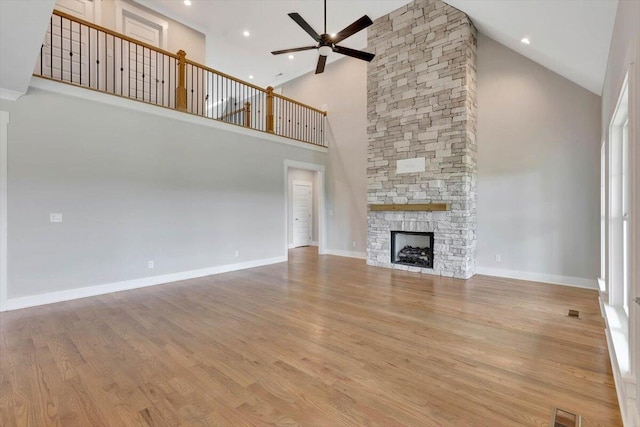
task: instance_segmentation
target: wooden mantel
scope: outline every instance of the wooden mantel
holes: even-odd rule
[[[446,203],[432,203],[430,204],[374,204],[368,205],[371,211],[450,211],[450,204]]]

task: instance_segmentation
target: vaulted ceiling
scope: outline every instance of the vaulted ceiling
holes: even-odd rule
[[[207,65],[247,81],[250,75],[254,76],[253,83],[263,86],[279,84],[315,69],[318,55],[316,50],[295,53],[294,59],[289,59],[288,55],[272,56],[270,51],[314,45],[313,39],[300,28],[287,14],[296,11],[319,33],[324,33],[323,0],[191,0],[192,6],[185,6],[182,0],[136,0],[141,4],[193,27],[206,34],[207,42]],[[331,34],[339,31],[365,14],[376,19],[410,2],[410,0],[327,0],[327,32]],[[343,41],[341,45],[361,50],[367,43],[365,30]],[[344,56],[332,53],[328,59],[329,63]],[[250,32],[249,38],[243,35],[244,30]]]
[[[142,4],[195,27],[207,35],[208,65],[246,80],[251,74],[258,85],[277,84],[313,70],[317,59],[317,51],[299,52],[292,61],[286,55],[275,57],[269,53],[274,50],[313,44],[311,39],[286,14],[290,12],[298,12],[320,33],[323,25],[323,0],[192,0],[192,6],[185,6],[182,0],[137,0]],[[574,82],[597,94],[601,92],[618,0],[447,0],[449,4],[467,13],[481,32]],[[406,0],[328,0],[328,33],[338,31],[365,14],[375,19],[410,2]],[[345,46],[360,49],[366,47],[366,36],[362,33],[344,41]],[[526,36],[532,42],[526,46],[519,41]],[[329,62],[341,58],[337,53],[329,56]],[[242,36],[245,29],[252,34],[248,37]]]
[[[298,52],[290,60],[288,55],[274,56],[269,53],[273,50],[314,44],[311,38],[286,15],[291,12],[298,12],[320,33],[323,29],[323,0],[191,0],[192,6],[186,6],[182,0],[136,0],[141,4],[195,28],[207,35],[207,65],[245,80],[252,74],[254,83],[262,86],[277,85],[315,69],[317,51]],[[481,32],[596,94],[601,94],[618,0],[448,0],[449,4],[467,13]],[[4,97],[12,97],[26,91],[33,67],[32,51],[37,51],[46,28],[46,21],[55,0],[26,1],[22,0],[0,0],[0,88]],[[327,32],[337,32],[365,14],[375,19],[406,4],[409,0],[328,0]],[[347,47],[362,49],[366,47],[366,30],[340,43]],[[329,63],[343,56],[331,53]],[[529,46],[519,42],[524,36],[530,39]],[[249,38],[242,35],[245,30],[251,32]]]

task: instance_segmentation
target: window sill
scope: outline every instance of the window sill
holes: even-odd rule
[[[628,317],[623,307],[615,306],[604,304],[605,319],[611,342],[613,352],[612,357],[617,363],[620,374],[623,378],[627,378],[630,374],[629,349]]]

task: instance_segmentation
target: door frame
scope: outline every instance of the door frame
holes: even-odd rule
[[[86,3],[93,3],[93,16],[90,18],[77,16],[77,17],[91,22],[97,25],[102,25],[102,0],[82,0]],[[66,13],[76,16],[72,11],[62,5],[59,5],[56,1],[56,8],[61,10]]]
[[[284,192],[284,204],[283,208],[284,218],[284,227],[283,240],[284,256],[288,261],[288,252],[289,248],[288,239],[288,213],[289,199],[288,192],[289,188],[288,183],[289,169],[300,169],[315,172],[315,186],[318,204],[317,208],[318,214],[317,220],[318,222],[318,254],[326,254],[326,230],[325,185],[325,165],[290,160],[284,159],[284,180],[283,184]]]
[[[310,208],[311,220],[309,225],[311,234],[308,245],[302,245],[305,246],[309,246],[313,245],[313,223],[314,219],[317,221],[314,214],[314,205],[313,201],[314,197],[314,185],[313,181],[293,180],[292,183],[292,200],[290,200],[293,215],[295,215],[295,184],[302,184],[309,187],[311,190],[311,201]],[[296,222],[290,217],[291,223],[291,228],[292,236],[291,240],[292,244],[295,244],[295,228]],[[314,172],[314,179],[316,176]]]
[[[168,28],[169,26],[167,21],[151,13],[149,13],[134,6],[119,0],[115,0],[115,21],[116,31],[124,35],[124,20],[125,16],[131,18],[149,22],[161,28],[160,48],[167,50],[168,44]]]
[[[5,111],[0,111],[0,312],[7,310],[8,288],[8,256],[7,252],[8,246],[8,240],[7,236],[8,230],[8,134],[9,112]]]

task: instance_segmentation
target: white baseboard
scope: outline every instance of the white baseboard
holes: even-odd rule
[[[477,266],[476,269],[476,273],[478,274],[524,280],[555,284],[598,290],[597,279],[588,279],[569,276],[565,276],[514,270],[501,269]]]
[[[608,349],[610,356],[610,361],[620,410],[623,422],[623,426],[639,426],[640,419],[635,402],[635,391],[636,385],[633,378],[623,376],[618,365],[614,355],[615,351],[612,337],[608,327],[605,331]]]
[[[366,259],[366,252],[349,251],[333,249],[326,249],[324,253],[330,255],[345,257],[355,258],[362,259]]]
[[[630,373],[629,346],[629,329],[625,326],[628,322],[620,317],[625,315],[622,308],[618,308],[606,305],[600,296],[599,300],[601,312],[604,314],[605,324],[605,332],[616,392],[624,426],[636,426],[640,425],[640,419],[636,402],[636,387],[635,376]]]
[[[278,263],[287,261],[285,256],[257,260],[188,271],[125,281],[85,287],[29,296],[8,299],[6,302],[6,310],[8,311],[65,301],[122,291],[164,284],[179,281],[197,278],[256,267]]]

